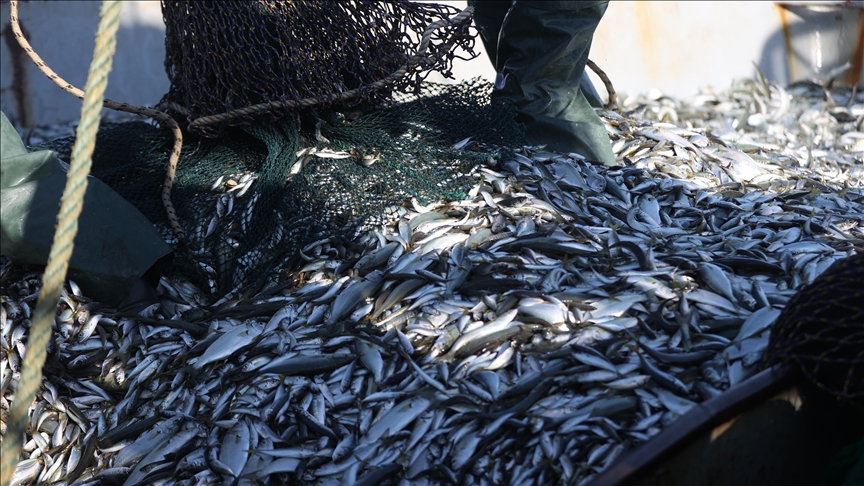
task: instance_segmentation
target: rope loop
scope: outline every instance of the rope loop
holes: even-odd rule
[[[0,484],[9,485],[17,463],[22,445],[22,439],[28,424],[28,413],[42,380],[42,368],[46,359],[47,345],[52,333],[52,324],[67,272],[78,228],[78,219],[82,209],[100,120],[100,112],[103,106],[103,98],[116,47],[116,35],[119,25],[120,2],[116,0],[105,0],[102,5],[93,56],[84,90],[78,97],[83,99],[81,115],[61,203],[57,226],[43,278],[43,283],[34,313],[27,346],[15,399],[11,406],[8,429],[2,445],[2,458],[0,474]],[[17,1],[12,1],[10,18],[17,38],[23,39],[17,21]]]

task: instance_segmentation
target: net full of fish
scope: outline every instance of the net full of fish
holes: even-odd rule
[[[31,411],[30,426],[13,484],[495,484],[584,484],[628,449],[647,440],[698,403],[751,376],[767,342],[770,327],[794,292],[839,259],[862,251],[864,208],[862,173],[864,97],[805,83],[788,88],[746,79],[719,93],[706,92],[680,102],[655,94],[626,99],[623,114],[601,110],[621,166],[607,169],[577,157],[524,146],[511,159],[490,162],[475,173],[476,184],[467,200],[423,206],[414,202],[396,210],[391,223],[367,234],[350,249],[322,240],[302,249],[306,262],[291,288],[273,288],[249,299],[211,306],[190,283],[163,279],[159,289],[162,302],[130,317],[90,301],[69,281],[60,303],[43,384]],[[0,323],[0,424],[5,435],[9,403],[13,400],[41,275],[3,261]]]

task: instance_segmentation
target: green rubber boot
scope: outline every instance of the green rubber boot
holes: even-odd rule
[[[475,9],[475,22],[481,29],[481,37],[498,74],[493,95],[512,99],[520,111],[517,120],[525,124],[529,141],[534,144],[545,144],[551,149],[561,152],[575,152],[593,161],[598,161],[610,166],[616,164],[607,132],[602,122],[591,106],[600,106],[601,101],[585,72],[585,68],[594,32],[608,5],[607,1],[580,2],[574,1],[468,1]]]

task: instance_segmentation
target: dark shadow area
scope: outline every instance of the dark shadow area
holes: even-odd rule
[[[263,121],[247,127],[229,127],[224,138],[202,139],[186,132],[171,197],[181,224],[187,234],[189,246],[177,254],[173,271],[206,290],[214,300],[240,288],[258,288],[267,281],[278,281],[292,265],[301,248],[325,237],[349,247],[357,236],[387,221],[388,210],[414,198],[421,204],[464,198],[473,183],[471,172],[507,140],[522,140],[522,132],[509,105],[489,101],[490,84],[478,82],[458,85],[432,85],[424,87],[421,98],[370,111],[350,121],[342,114],[323,107],[320,112],[322,141],[315,139],[314,128],[302,130],[291,116],[275,122]],[[92,173],[138,209],[165,235],[169,235],[161,194],[173,138],[170,131],[139,122],[101,125],[93,158]],[[55,150],[63,160],[69,160],[75,138],[71,137],[42,144],[38,148]],[[361,155],[378,159],[366,167],[355,158]],[[472,144],[456,149],[452,145],[470,136]],[[322,150],[321,156],[297,157],[297,153]]]

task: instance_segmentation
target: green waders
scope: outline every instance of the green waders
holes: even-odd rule
[[[106,304],[116,304],[134,288],[141,289],[141,279],[154,288],[170,264],[173,254],[150,221],[128,202],[99,180],[90,176],[67,276],[77,282],[88,297]],[[5,115],[0,111],[0,252],[16,264],[46,265],[57,221],[61,196],[65,186],[67,166],[50,150],[28,153],[18,134]]]
[[[520,111],[517,120],[525,124],[529,141],[534,144],[545,144],[551,149],[561,152],[576,152],[589,160],[598,161],[610,166],[616,164],[607,132],[591,105],[600,106],[600,99],[584,72],[594,32],[608,5],[608,1],[493,1],[469,0],[469,5],[475,8],[475,23],[481,30],[481,37],[488,54],[498,74],[492,95],[512,99]]]

